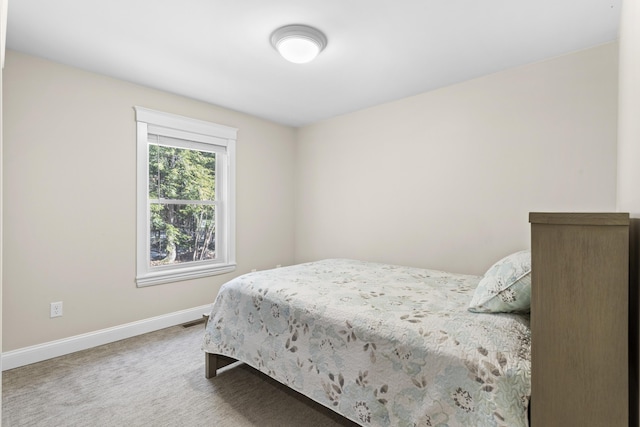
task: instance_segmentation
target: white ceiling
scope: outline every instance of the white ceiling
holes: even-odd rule
[[[101,0],[9,0],[7,47],[16,50],[132,82],[183,95],[292,126],[300,126],[345,113],[424,92],[480,76],[615,40],[618,35],[621,0]],[[271,46],[269,40],[271,32],[281,26],[295,23],[309,24],[323,31],[328,39],[328,46],[315,61],[307,64],[288,64]]]

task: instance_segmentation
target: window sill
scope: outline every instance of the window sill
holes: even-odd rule
[[[152,272],[136,277],[137,287],[144,287],[174,282],[187,280],[222,274],[228,273],[234,271],[236,268],[236,264],[223,264],[225,265],[208,266],[196,268],[187,268],[175,270]]]

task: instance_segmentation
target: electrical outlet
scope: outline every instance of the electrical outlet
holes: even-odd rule
[[[52,302],[50,305],[50,318],[59,317],[63,315],[63,302],[61,301],[59,302]]]

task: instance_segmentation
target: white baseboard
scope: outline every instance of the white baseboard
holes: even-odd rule
[[[80,335],[1,353],[1,365],[3,371],[34,363],[113,342],[154,331],[200,319],[205,313],[209,313],[212,305],[205,305],[143,320]]]

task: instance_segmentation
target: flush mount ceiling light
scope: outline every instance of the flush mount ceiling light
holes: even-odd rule
[[[274,31],[271,36],[271,43],[278,52],[287,60],[294,63],[304,63],[312,61],[327,45],[327,38],[322,32],[312,27],[304,25],[287,25]]]

